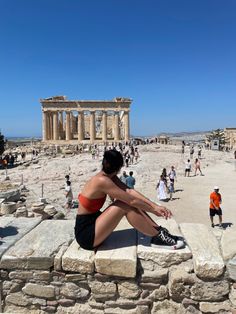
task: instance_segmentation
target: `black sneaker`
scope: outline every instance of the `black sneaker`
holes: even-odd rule
[[[157,231],[160,231],[158,232],[162,231],[166,234],[174,239],[175,241],[182,240],[182,238],[178,236],[170,234],[170,232],[168,231],[169,230],[161,226],[157,226],[159,227],[156,227]]]
[[[177,240],[170,234],[168,234],[162,230],[155,236],[151,238],[151,246],[154,247],[162,248],[171,250],[175,250],[183,247],[184,246],[184,242],[181,240]]]
[[[214,223],[212,223],[211,226],[213,229],[215,227]]]

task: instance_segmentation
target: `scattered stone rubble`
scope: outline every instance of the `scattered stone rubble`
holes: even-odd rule
[[[146,314],[233,313],[236,309],[236,246],[227,244],[235,233],[235,229],[227,230],[221,238],[220,246],[211,230],[202,225],[189,224],[185,223],[178,226],[174,220],[160,222],[172,232],[183,234],[188,245],[183,249],[174,252],[150,247],[150,238],[137,233],[123,219],[114,232],[96,252],[83,250],[78,245],[74,239],[73,230],[74,220],[46,220],[42,221],[40,217],[31,219],[25,218],[1,217],[1,226],[4,230],[9,229],[10,233],[5,235],[0,246],[0,271],[2,306],[3,311],[7,313],[57,313],[61,314],[70,313],[93,314],[110,313]],[[223,242],[225,246],[224,250],[219,249]],[[48,212],[54,209],[47,207]]]
[[[61,210],[57,210],[53,205],[47,204],[46,199],[40,199],[45,201],[43,202],[37,202],[30,205],[26,202],[27,197],[29,190],[24,187],[26,186],[14,186],[10,185],[12,186],[8,186],[8,189],[2,190],[0,192],[0,215],[4,216],[5,215],[12,215],[17,218],[22,217],[26,217],[30,218],[35,217],[39,217],[43,220],[48,219],[63,219],[65,216]]]

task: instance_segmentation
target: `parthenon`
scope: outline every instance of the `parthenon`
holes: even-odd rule
[[[53,97],[42,99],[40,101],[42,108],[42,134],[43,142],[58,143],[91,143],[108,142],[112,141],[116,142],[123,141],[129,141],[130,135],[130,126],[129,119],[130,105],[133,99],[127,98],[117,97],[112,100],[69,100],[64,96],[53,96]]]

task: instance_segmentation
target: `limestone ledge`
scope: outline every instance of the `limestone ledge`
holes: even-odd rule
[[[150,238],[135,232],[123,219],[112,234],[96,252],[83,250],[74,239],[73,231],[74,221],[44,221],[40,223],[36,220],[21,233],[19,226],[19,217],[11,220],[11,227],[18,225],[19,233],[11,235],[11,245],[3,251],[0,263],[1,268],[0,272],[1,290],[4,312],[13,313],[89,313],[93,314],[108,313],[135,313],[139,314],[184,313],[232,313],[236,306],[236,268],[235,255],[227,248],[222,252],[213,233],[203,225],[183,224],[179,227],[174,220],[164,221],[161,224],[175,234],[184,235],[187,244],[184,249],[173,251],[154,248],[150,247]],[[221,241],[229,244],[228,238],[221,237]],[[228,232],[225,237],[232,237]]]

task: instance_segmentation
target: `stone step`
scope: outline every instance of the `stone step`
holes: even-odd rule
[[[41,222],[41,219],[37,218],[32,218],[30,219],[28,218],[2,217],[0,219],[0,238],[1,236],[0,243],[1,243],[0,248],[0,257],[13,245],[26,234]]]
[[[13,268],[20,269],[42,269],[46,270],[53,266],[54,262],[54,257],[59,250],[61,246],[70,243],[74,237],[74,220],[62,220],[58,221],[50,220],[43,221],[35,228],[28,233],[22,238],[18,241],[8,250],[3,255],[0,263],[0,267],[4,269],[9,269]],[[32,219],[28,219],[29,223]],[[23,219],[22,217],[17,219]]]
[[[96,271],[102,274],[117,276],[132,278],[136,277],[137,254],[137,250],[136,246],[137,240],[137,233],[128,222],[126,218],[123,218],[116,228],[112,233],[104,242],[98,249],[95,256],[95,265]]]
[[[180,228],[192,252],[193,256],[194,268],[196,275],[202,278],[206,278],[213,279],[222,275],[224,271],[224,263],[222,258],[220,252],[217,240],[213,233],[209,228],[202,224],[184,223],[180,224]]]
[[[159,248],[151,247],[150,240],[151,242],[151,238],[142,234],[143,233],[138,233],[138,243],[137,254],[143,268],[149,270],[154,270],[153,261],[157,268],[159,266],[164,267],[170,267],[171,265],[178,264],[191,258],[192,254],[187,246],[181,249],[175,250],[170,250]],[[171,234],[182,236],[177,223],[173,218],[166,220],[153,215],[150,215],[157,224],[162,226],[168,229]]]
[[[86,250],[82,249],[78,244],[76,240],[74,240],[64,254],[63,253],[62,260],[62,269],[66,271],[85,273],[93,273],[94,271],[94,258],[95,254],[94,251]]]

